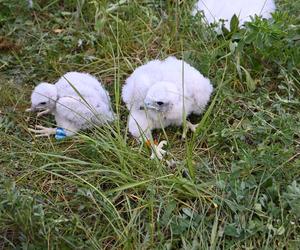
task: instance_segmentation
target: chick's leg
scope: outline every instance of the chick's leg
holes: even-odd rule
[[[187,135],[188,130],[192,130],[190,131],[195,132],[199,124],[195,124],[195,125],[188,121],[186,121],[186,125],[183,129],[182,139],[185,139],[186,137],[186,133]]]
[[[192,124],[191,122],[187,121],[187,125],[189,129],[193,132],[196,132],[196,130],[199,125],[200,124]]]
[[[155,143],[151,143],[151,145],[150,145],[152,153],[151,154],[150,159],[155,159],[156,156],[159,160],[162,160],[164,155],[166,154],[166,151],[162,149],[167,143],[168,142],[164,140],[162,141],[157,145]]]
[[[36,129],[32,129],[30,128],[28,129],[31,133],[32,132],[36,134],[36,137],[50,137],[48,136],[56,134],[56,128],[49,128],[38,125],[37,124]]]
[[[162,159],[164,154],[166,154],[166,151],[162,149],[167,143],[166,141],[161,141],[159,144],[154,141],[150,138],[152,138],[151,132],[153,128],[153,125],[151,119],[148,119],[147,115],[145,111],[137,110],[131,112],[128,119],[129,121],[128,125],[129,127],[129,131],[134,137],[139,138],[140,141],[150,147],[152,152],[150,158],[153,159],[157,157],[157,158],[161,160]]]

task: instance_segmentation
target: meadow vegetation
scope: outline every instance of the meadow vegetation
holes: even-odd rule
[[[231,30],[225,30],[221,37],[203,24],[201,13],[194,17],[189,14],[194,1],[151,1],[133,0],[125,1],[67,0],[34,0],[34,8],[30,10],[26,1],[0,0],[0,249],[300,249],[300,243],[300,76],[300,1],[276,0],[278,10],[271,20],[255,19],[240,30],[234,17],[231,23]],[[157,138],[168,140],[166,159],[162,161],[149,159],[150,150],[133,139],[127,131],[127,111],[120,98],[122,85],[133,69],[154,58],[162,59],[170,55],[184,59],[212,80],[215,91],[205,113],[199,117],[190,117],[192,121],[201,123],[197,132],[181,139],[182,128],[172,127],[154,133]],[[23,111],[30,105],[30,94],[34,86],[42,81],[54,82],[67,71],[84,71],[95,75],[110,92],[114,108],[120,119],[110,126],[93,129],[74,137],[59,141],[52,138],[36,138],[27,129],[37,124],[54,125],[51,117],[38,118]]]

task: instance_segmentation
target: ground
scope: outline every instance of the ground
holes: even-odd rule
[[[0,212],[0,249],[209,249],[300,249],[299,215],[300,211],[300,139],[299,24],[299,1],[276,0],[278,10],[271,21],[256,19],[245,28],[239,30],[235,18],[231,23],[231,30],[219,36],[201,22],[201,14],[195,17],[189,16],[193,1],[122,1],[118,4],[114,1],[54,0],[33,1],[34,9],[28,9],[27,1],[3,0],[0,4]],[[169,54],[183,58],[211,79],[215,89],[211,101],[203,115],[189,118],[194,122],[200,122],[200,127],[194,135],[189,134],[185,140],[181,139],[182,128],[171,127],[155,133],[157,139],[168,139],[167,154],[165,161],[149,160],[150,149],[136,142],[128,133],[126,122],[127,111],[120,98],[121,86],[134,68],[154,58],[166,58]],[[30,105],[30,93],[34,86],[42,81],[54,82],[60,76],[70,70],[85,71],[98,77],[110,92],[114,109],[121,118],[109,127],[97,128],[69,139],[57,141],[53,138],[35,138],[27,129],[36,125],[54,125],[51,117],[38,118],[23,111]],[[166,160],[173,160],[173,164],[167,164]]]

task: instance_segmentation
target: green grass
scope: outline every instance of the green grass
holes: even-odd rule
[[[133,0],[119,6],[108,4],[112,1],[38,1],[32,11],[27,9],[26,2],[3,0],[0,4],[0,36],[17,45],[0,50],[0,249],[220,249],[300,249],[299,215],[300,211],[300,99],[299,5],[297,1],[277,0],[278,10],[273,21],[255,20],[244,29],[225,32],[223,36],[217,36],[201,23],[201,15],[194,17],[189,16],[192,1],[141,1]],[[128,113],[120,99],[121,86],[133,69],[151,59],[164,58],[169,55],[183,58],[212,80],[215,90],[209,106],[201,117],[191,117],[192,121],[201,123],[197,133],[181,140],[181,128],[171,127],[154,133],[158,138],[168,140],[166,160],[176,160],[171,167],[165,161],[149,160],[149,149],[138,144],[128,133],[126,123]],[[111,93],[114,108],[121,119],[110,127],[96,128],[81,135],[61,141],[50,138],[36,139],[27,129],[37,124],[53,124],[53,118],[49,117],[38,119],[23,112],[30,104],[30,94],[34,86],[42,81],[54,82],[60,76],[70,70],[89,72],[97,76]]]

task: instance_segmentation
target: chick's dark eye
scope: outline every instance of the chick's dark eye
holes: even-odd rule
[[[164,104],[164,102],[159,101],[156,103],[160,106]]]
[[[43,105],[46,105],[46,102],[42,102],[39,104]]]

